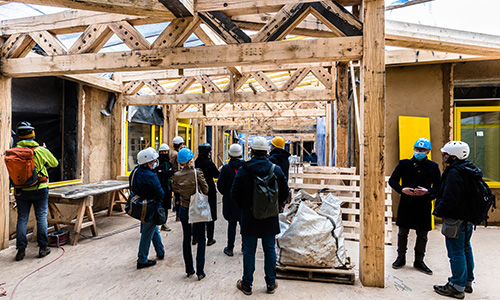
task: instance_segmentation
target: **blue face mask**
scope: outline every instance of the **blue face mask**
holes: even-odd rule
[[[419,152],[415,151],[414,153],[414,157],[418,160],[421,160],[425,158],[426,157],[426,153],[424,152]]]

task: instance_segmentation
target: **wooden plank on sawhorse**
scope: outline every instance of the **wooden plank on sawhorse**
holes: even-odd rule
[[[55,226],[56,230],[60,230],[60,225],[73,225],[73,233],[70,244],[75,245],[77,244],[80,234],[81,229],[90,225],[93,236],[97,236],[98,234],[92,207],[93,205],[93,196],[89,196],[84,198],[70,199],[53,197],[49,197],[49,204],[48,206],[49,210],[48,223]],[[64,216],[56,205],[56,204],[60,204],[76,206],[75,210],[67,216]],[[83,221],[86,214],[89,221],[84,227],[83,225]]]

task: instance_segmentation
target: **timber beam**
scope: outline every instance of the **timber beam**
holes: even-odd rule
[[[293,63],[297,61],[306,62],[335,61],[349,61],[361,59],[362,42],[361,37],[343,37],[322,39],[238,44],[180,48],[166,48],[146,50],[104,53],[71,55],[61,55],[50,57],[34,57],[1,60],[1,71],[4,76],[17,77],[49,76],[53,75],[112,72],[127,70],[152,70],[182,68],[237,66],[263,64]]]
[[[130,106],[153,105],[168,105],[199,104],[232,103],[258,103],[310,101],[316,102],[321,101],[330,101],[334,96],[330,90],[320,89],[303,89],[305,90],[288,91],[260,92],[256,94],[252,92],[239,92],[232,95],[228,92],[188,94],[154,95],[125,95],[123,98],[124,105]]]
[[[184,112],[178,113],[178,118],[182,119],[209,118],[276,118],[305,117],[323,117],[326,115],[326,111],[323,109],[303,109],[301,110],[293,110],[271,111],[258,110],[232,111],[221,111],[207,112],[205,115],[202,111],[196,112]]]
[[[105,0],[81,0],[77,1],[73,0],[5,0],[9,2],[18,2],[32,4],[51,6],[62,7],[73,9],[115,13],[118,11],[123,14],[150,17],[162,17],[166,21],[174,18],[174,16],[164,5],[157,1],[127,1]]]

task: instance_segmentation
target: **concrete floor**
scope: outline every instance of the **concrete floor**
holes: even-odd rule
[[[257,257],[253,295],[245,296],[234,286],[242,271],[242,255],[237,246],[234,257],[227,257],[222,251],[225,245],[226,223],[220,216],[216,224],[216,244],[207,248],[205,270],[207,277],[201,281],[185,277],[181,243],[182,236],[181,225],[170,216],[168,222],[173,231],[160,233],[166,249],[166,258],[155,266],[141,271],[136,269],[136,257],[140,234],[137,221],[122,213],[115,213],[110,218],[101,214],[96,217],[101,239],[81,239],[77,246],[64,246],[64,255],[62,249],[52,248],[52,254],[42,259],[37,258],[36,242],[30,242],[25,259],[21,262],[13,261],[16,251],[14,242],[8,249],[0,251],[0,281],[10,297],[15,287],[24,276],[61,256],[58,260],[25,279],[16,290],[14,299],[222,299],[285,299],[426,299],[447,299],[433,292],[433,284],[445,284],[450,273],[443,237],[438,228],[430,233],[426,262],[435,274],[431,276],[418,272],[412,267],[413,253],[407,256],[408,265],[400,270],[391,269],[391,264],[396,256],[396,246],[386,246],[386,288],[364,288],[359,281],[357,266],[355,286],[347,285],[289,280],[278,280],[280,286],[274,295],[266,295],[263,267],[263,253],[259,246]],[[472,238],[473,247],[476,263],[474,293],[466,295],[466,299],[500,299],[500,276],[496,273],[500,268],[500,227],[478,227]],[[346,249],[354,264],[358,265],[358,242],[346,241]],[[409,248],[413,248],[415,237],[412,231]],[[150,251],[150,258],[156,257],[153,247]],[[90,229],[84,229],[83,234],[90,236]],[[113,235],[105,234],[122,231]],[[238,236],[236,244],[241,244]]]

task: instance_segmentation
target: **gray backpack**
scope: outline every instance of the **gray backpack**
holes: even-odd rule
[[[254,218],[259,220],[277,216],[279,213],[278,188],[278,181],[276,176],[274,173],[275,168],[275,164],[273,164],[270,169],[268,173],[265,177],[261,177],[253,174],[249,172],[254,177],[253,184],[253,193],[251,210]],[[245,168],[247,171],[249,170]]]

